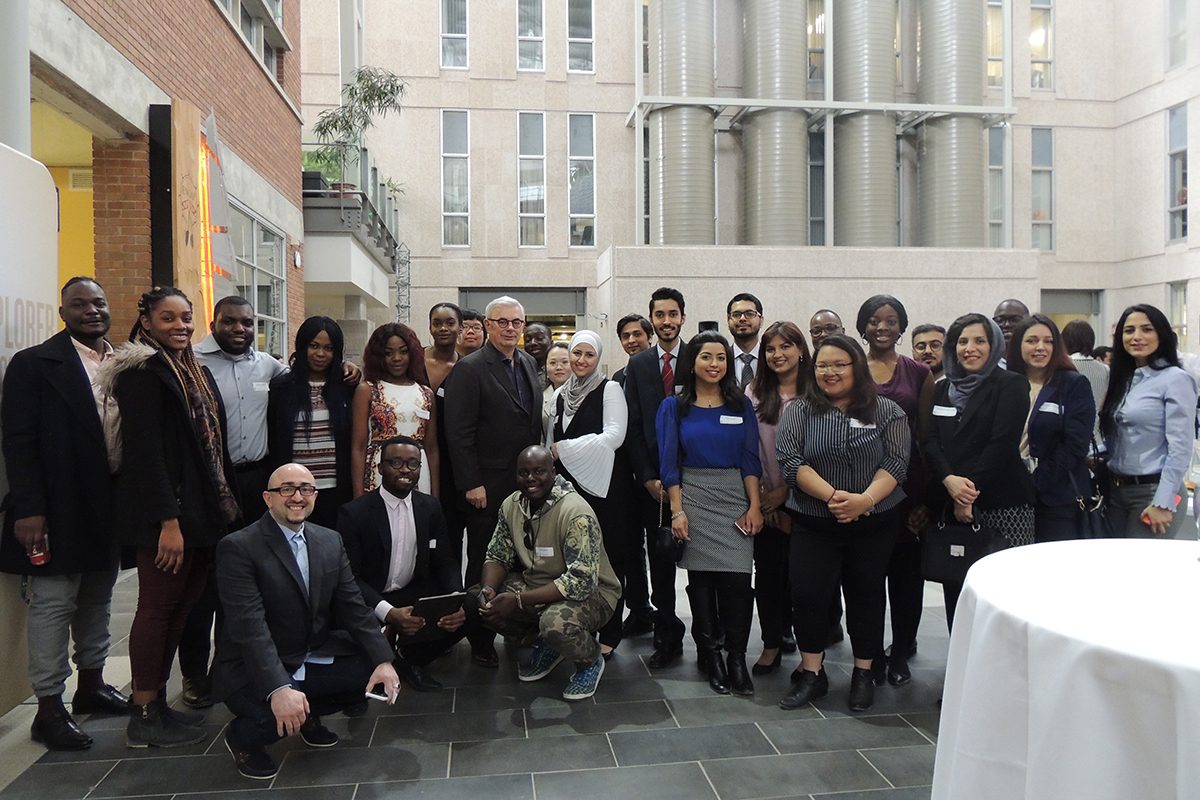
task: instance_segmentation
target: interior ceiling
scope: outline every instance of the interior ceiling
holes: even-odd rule
[[[32,154],[35,159],[50,167],[90,167],[92,163],[92,133],[45,103],[34,100],[32,104]]]

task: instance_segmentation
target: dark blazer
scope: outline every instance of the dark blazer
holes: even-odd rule
[[[658,478],[659,463],[656,424],[657,411],[665,395],[662,383],[662,371],[657,347],[652,347],[632,357],[626,366],[623,385],[628,407],[628,424],[625,444],[634,474],[639,484]],[[679,364],[688,345],[685,341],[680,348],[680,358],[671,364],[675,373],[675,386],[681,386],[684,382],[684,376]]]
[[[935,385],[933,406],[922,448],[930,473],[931,507],[938,509],[945,507],[949,499],[942,482],[947,475],[957,475],[971,479],[980,493],[976,505],[983,510],[1033,504],[1034,498],[1031,478],[1019,454],[1020,441],[1029,407],[1029,383],[1023,376],[997,368],[972,395],[964,411],[944,416],[937,414],[938,409],[953,409],[949,396],[950,381],[943,381]]]
[[[1089,381],[1078,372],[1059,370],[1051,382],[1044,386],[1036,398],[1028,424],[1030,455],[1039,461],[1033,479],[1038,503],[1046,505],[1066,505],[1075,503],[1077,497],[1090,495],[1090,478],[1086,462],[1097,412]]]
[[[68,332],[62,331],[41,344],[15,353],[6,370],[0,402],[0,428],[10,490],[3,503],[4,517],[3,534],[0,540],[0,571],[16,574],[59,575],[112,569],[118,564],[113,532],[113,491],[102,428],[89,380]],[[50,535],[50,562],[35,568],[13,534],[15,519],[45,515]]]
[[[117,478],[117,536],[121,544],[156,547],[163,519],[178,518],[186,548],[212,547],[233,527],[222,515],[216,487],[192,421],[189,406],[179,383],[159,353],[137,365],[131,365],[119,372],[115,386],[121,417],[122,463]],[[217,401],[223,441],[226,435],[225,415],[221,395],[207,367],[201,368]],[[231,492],[237,493],[236,478],[226,445],[223,449],[224,473]]]
[[[351,569],[356,578],[366,604],[372,609],[381,601],[392,559],[392,539],[387,509],[378,488],[342,506],[339,513],[337,526],[346,550]],[[411,494],[416,535],[417,555],[413,576],[409,583],[398,591],[404,598],[402,604],[389,599],[392,605],[408,605],[423,597],[462,591],[463,584],[458,554],[453,552],[439,501],[414,489]]]
[[[292,462],[299,405],[293,391],[296,378],[293,373],[287,372],[270,381],[267,414],[268,436],[268,458],[273,468]],[[339,489],[344,488],[348,498],[351,485],[350,464],[351,411],[352,391],[338,380],[326,388],[325,399],[330,415],[330,425],[335,440],[337,483]]]
[[[446,434],[457,490],[464,492],[482,485],[486,490],[488,511],[495,511],[506,497],[516,491],[515,462],[522,449],[542,441],[542,392],[539,388],[536,360],[518,348],[514,355],[529,386],[531,408],[527,410],[520,406],[512,380],[499,351],[488,341],[478,350],[460,359],[445,381]]]
[[[269,512],[253,524],[224,538],[217,546],[215,576],[225,616],[214,665],[214,695],[222,700],[249,684],[259,699],[288,684],[307,654],[339,656],[363,651],[375,665],[392,661],[393,653],[380,630],[380,625],[363,600],[338,533],[308,522],[304,528],[308,551],[310,586],[304,586],[291,548],[278,524]]]

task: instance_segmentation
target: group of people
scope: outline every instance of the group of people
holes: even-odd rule
[[[1058,325],[1014,299],[941,325],[913,325],[900,299],[878,294],[860,305],[851,337],[838,313],[822,308],[808,322],[767,321],[759,298],[740,292],[726,304],[728,338],[712,328],[684,340],[685,297],[667,286],[651,294],[646,315],[629,314],[613,330],[630,360],[609,379],[603,373],[604,335],[585,329],[559,342],[512,297],[498,297],[481,314],[445,301],[429,309],[429,347],[408,324],[388,322],[371,333],[358,367],[346,357],[343,331],[330,317],[312,316],[298,328],[289,366],[255,349],[255,310],[240,296],[218,301],[207,338],[193,347],[193,304],[177,289],[159,286],[142,296],[128,344],[110,345],[108,298],[94,279],[76,277],[62,289],[63,332],[14,356],[3,381],[3,450],[10,479],[0,569],[21,575],[29,611],[30,679],[39,702],[31,736],[53,749],[83,749],[92,743],[63,703],[71,639],[79,675],[73,713],[127,713],[130,747],[172,747],[201,741],[203,715],[168,706],[164,691],[178,652],[185,705],[199,709],[223,700],[235,715],[224,740],[243,776],[268,779],[278,770],[265,746],[293,733],[315,748],[337,743],[322,714],[363,712],[364,693],[393,701],[402,681],[418,692],[442,688],[429,665],[465,637],[474,665],[497,668],[496,634],[533,648],[517,669],[521,681],[542,680],[563,660],[573,667],[563,698],[590,698],[623,638],[653,633],[652,670],[681,659],[686,628],[675,607],[675,581],[683,568],[698,664],[717,694],[753,695],[753,677],[780,669],[784,653],[800,652],[782,708],[800,708],[828,693],[823,651],[848,632],[854,659],[848,705],[856,712],[871,707],[877,685],[909,683],[922,607],[921,531],[942,520],[998,530],[1011,546],[1085,536],[1094,472],[1103,461],[1110,477],[1105,513],[1115,536],[1171,536],[1187,524],[1185,482],[1195,431],[1197,383],[1181,366],[1172,325],[1153,305],[1131,305],[1117,320],[1109,368],[1093,355],[1096,337],[1085,321]],[[139,598],[130,638],[133,691],[128,699],[103,679],[112,589],[121,564],[137,567]],[[752,667],[746,657],[756,604],[763,648]],[[943,586],[950,623],[961,584]],[[884,619],[890,605],[892,641],[884,648]]]

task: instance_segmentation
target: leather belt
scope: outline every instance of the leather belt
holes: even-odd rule
[[[1160,482],[1161,478],[1161,472],[1143,475],[1133,476],[1127,476],[1116,473],[1110,472],[1110,475],[1113,486],[1118,487],[1126,485],[1136,485],[1155,484]]]

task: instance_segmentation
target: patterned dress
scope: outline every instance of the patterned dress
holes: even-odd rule
[[[371,396],[368,412],[368,441],[364,479],[364,491],[369,492],[378,487],[378,467],[382,442],[392,437],[401,435],[410,436],[424,444],[434,401],[434,393],[427,387],[416,384],[400,385],[382,381],[367,382],[371,390]],[[431,487],[428,458],[423,459],[418,489],[426,493],[431,492]]]

